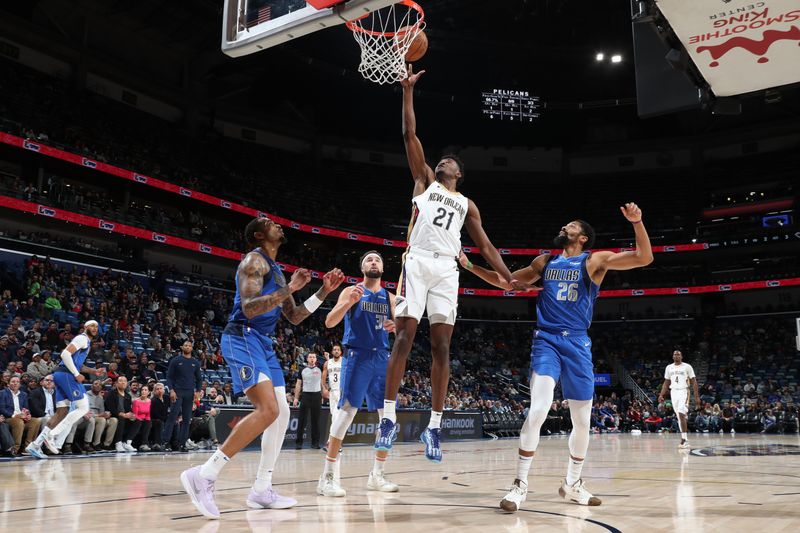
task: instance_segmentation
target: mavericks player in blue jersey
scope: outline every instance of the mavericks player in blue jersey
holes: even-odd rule
[[[92,340],[98,336],[98,322],[89,319],[84,325],[84,332],[74,337],[70,343],[61,353],[61,362],[53,373],[53,379],[55,386],[55,393],[56,411],[38,437],[25,448],[35,458],[44,459],[48,458],[42,451],[41,447],[44,443],[52,453],[58,455],[59,451],[55,443],[59,435],[70,431],[73,425],[89,412],[89,406],[82,383],[85,379],[82,372],[97,374],[98,370],[83,365],[89,354]],[[75,403],[75,408],[70,412],[70,403]]]
[[[394,331],[393,316],[396,296],[382,288],[383,260],[378,252],[370,251],[362,256],[360,263],[364,279],[363,283],[344,289],[340,295],[336,305],[326,317],[325,326],[331,329],[345,319],[345,330],[343,341],[345,347],[340,384],[340,409],[331,426],[330,437],[324,470],[319,480],[317,494],[330,497],[343,497],[347,493],[339,484],[339,453],[342,442],[358,410],[366,398],[368,410],[378,410],[378,422],[383,416],[383,405],[387,367],[389,359],[389,333]],[[367,482],[367,490],[386,492],[398,492],[398,486],[384,477],[383,469],[389,450],[376,450],[374,465]]]
[[[620,211],[634,227],[636,250],[616,253],[608,251],[588,252],[594,241],[594,230],[585,221],[575,220],[563,227],[554,242],[564,250],[559,256],[540,255],[527,267],[514,273],[514,279],[531,284],[542,278],[544,285],[537,302],[537,328],[534,333],[531,360],[531,404],[528,416],[521,432],[517,475],[512,487],[500,504],[503,510],[511,512],[517,511],[527,495],[527,478],[538,443],[540,430],[552,402],[556,383],[560,378],[564,397],[568,399],[573,427],[569,440],[570,458],[567,475],[558,492],[566,500],[582,505],[600,505],[601,501],[584,487],[581,474],[589,442],[589,433],[594,384],[591,341],[587,334],[592,318],[593,304],[604,276],[610,270],[626,270],[646,266],[653,261],[650,241],[642,221],[642,212],[635,203],[627,203]],[[490,283],[507,290],[512,288],[496,273],[473,265],[462,256],[462,265]]]
[[[181,482],[198,510],[207,518],[220,518],[214,497],[214,483],[225,463],[261,433],[261,457],[256,480],[247,498],[248,508],[289,508],[298,503],[293,499],[278,495],[272,488],[272,474],[290,418],[289,406],[286,400],[284,375],[270,340],[281,313],[293,324],[299,324],[320,306],[325,297],[340,285],[345,277],[338,268],[323,275],[323,287],[298,307],[291,295],[305,286],[312,277],[306,269],[295,270],[288,285],[276,260],[278,249],[286,240],[282,227],[268,218],[256,218],[245,227],[245,239],[254,249],[246,255],[237,268],[234,307],[221,338],[222,353],[231,370],[234,393],[244,392],[256,409],[234,427],[226,440],[204,465],[185,470],[181,475]]]

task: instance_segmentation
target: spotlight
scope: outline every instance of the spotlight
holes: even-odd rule
[[[599,62],[603,61],[605,57],[604,53],[597,53],[595,59]]]
[[[618,55],[615,55],[611,56],[611,62],[614,63],[618,63],[622,62],[622,56],[617,54]]]

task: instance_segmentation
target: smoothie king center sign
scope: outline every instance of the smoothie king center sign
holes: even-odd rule
[[[693,61],[717,96],[731,96],[793,83],[800,81],[800,2],[796,0],[655,0],[658,6],[689,53]]]

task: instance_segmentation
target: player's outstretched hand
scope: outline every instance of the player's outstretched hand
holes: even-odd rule
[[[383,321],[383,329],[389,333],[396,333],[396,326],[393,320],[388,319]]]
[[[512,279],[510,283],[512,288],[512,290],[522,292],[537,292],[543,290],[543,288],[528,284],[515,279]]]
[[[349,294],[348,303],[351,305],[355,305],[359,301],[360,301],[364,294],[364,287],[360,284],[353,286],[353,290]]]
[[[413,64],[408,64],[407,69],[407,77],[400,81],[400,83],[403,87],[403,88],[412,89],[418,80],[418,79],[427,71],[423,70],[418,73],[413,73]]]
[[[466,255],[463,250],[461,250],[459,256],[458,261],[462,268],[467,269],[472,264]]]
[[[634,223],[640,222],[642,219],[642,211],[635,203],[631,202],[620,207],[622,213],[629,222]]]
[[[300,268],[293,273],[289,283],[290,290],[295,292],[301,289],[311,281],[311,273],[306,269]]]
[[[323,290],[328,293],[329,293],[337,289],[345,279],[345,276],[341,270],[337,268],[335,268],[323,275]]]

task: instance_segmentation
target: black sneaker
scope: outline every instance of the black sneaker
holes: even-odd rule
[[[95,448],[90,444],[92,443],[85,443],[84,446],[84,452],[90,454],[95,452]]]

